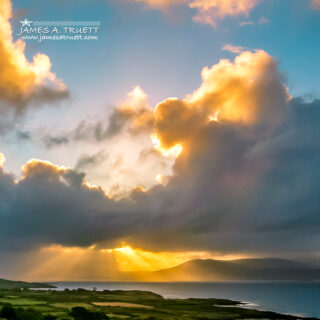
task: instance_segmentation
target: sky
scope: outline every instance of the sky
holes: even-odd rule
[[[170,267],[191,259],[223,259],[277,257],[320,263],[319,215],[320,203],[318,197],[319,184],[320,72],[320,0],[47,0],[43,1],[3,0],[0,5],[0,258],[0,277],[31,280],[104,280],[120,271],[147,271]],[[19,35],[25,19],[32,24],[38,21],[100,21],[96,40],[31,40]],[[26,24],[23,36],[31,29]]]

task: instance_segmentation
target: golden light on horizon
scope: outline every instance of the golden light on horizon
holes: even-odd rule
[[[38,251],[31,254],[23,262],[31,266],[24,273],[24,279],[31,281],[90,281],[100,281],[115,280],[119,273],[124,272],[142,272],[150,272],[174,267],[191,260],[200,259],[231,260],[249,258],[253,256],[242,254],[222,254],[205,251],[170,252],[168,251],[155,252],[149,251],[139,248],[135,248],[128,244],[124,244],[115,248],[102,248],[95,245],[88,247],[72,247],[57,245],[52,245],[42,248]]]
[[[103,251],[112,254],[113,254],[115,258],[120,271],[157,271],[155,270],[170,268],[193,259],[207,259],[212,258],[211,254],[207,252],[156,252],[146,251],[142,249],[138,248],[134,248],[129,245],[125,245],[122,247],[105,250]]]

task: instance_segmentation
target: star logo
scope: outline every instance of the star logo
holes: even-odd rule
[[[26,18],[22,21],[19,22],[22,24],[22,27],[26,26],[30,27],[30,23],[31,25],[32,21],[30,21]]]

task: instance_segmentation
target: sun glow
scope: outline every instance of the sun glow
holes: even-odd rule
[[[212,122],[210,121],[218,122],[219,120],[219,116],[220,110],[218,110],[213,114],[215,115],[209,115],[209,121]]]
[[[176,158],[180,155],[183,150],[183,146],[181,144],[177,144],[172,147],[168,149],[163,148],[160,140],[154,132],[151,136],[152,143],[154,144],[154,149],[160,152],[163,156],[168,157],[172,157]]]
[[[6,160],[6,159],[3,153],[0,152],[0,168],[2,168]]]
[[[237,255],[233,254],[223,255],[206,251],[168,252],[169,251],[154,252],[134,247],[125,243],[121,246],[113,248],[102,248],[97,245],[92,245],[88,247],[76,247],[57,245],[53,245],[41,248],[39,251],[33,253],[24,260],[25,265],[24,278],[30,281],[61,281],[65,280],[76,281],[84,281],[88,280],[97,281],[117,280],[120,275],[124,272],[140,272],[140,280],[144,280],[148,281],[148,278],[144,278],[143,272],[147,272],[170,268],[174,267],[188,261],[196,259],[235,260],[236,259],[248,258],[251,256],[239,254]]]
[[[190,260],[195,259],[208,259],[213,257],[209,252],[154,252],[148,251],[138,248],[134,248],[129,245],[125,245],[122,247],[105,250],[103,251],[113,255],[118,266],[120,271],[155,271],[160,269],[164,269],[173,267]]]

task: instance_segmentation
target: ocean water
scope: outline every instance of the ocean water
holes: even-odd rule
[[[223,282],[215,283],[163,283],[107,282],[58,282],[54,284],[61,290],[67,288],[71,289],[82,288],[92,290],[94,286],[97,290],[145,290],[157,293],[167,298],[223,298],[250,303],[248,306],[256,309],[296,315],[308,317],[315,317],[320,318],[320,283],[298,282],[245,282],[227,283]]]

